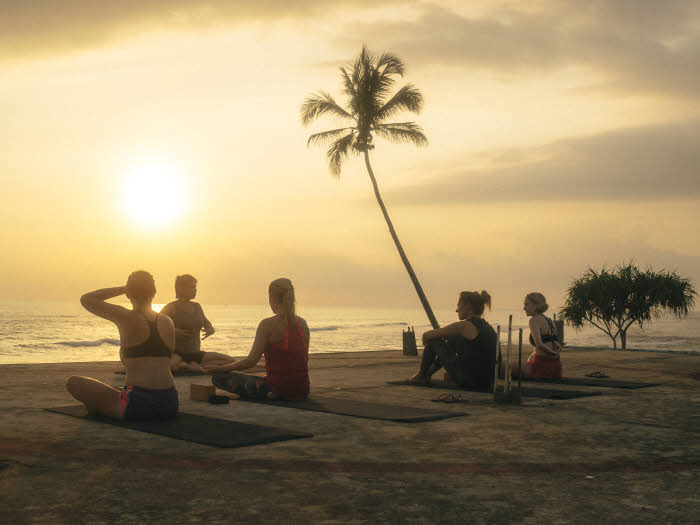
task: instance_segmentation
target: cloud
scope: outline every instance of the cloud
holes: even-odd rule
[[[466,168],[452,171],[418,186],[401,188],[389,192],[392,204],[416,205],[421,204],[507,201],[562,200],[650,200],[700,197],[700,149],[696,146],[700,133],[700,120],[682,123],[627,129],[581,138],[568,139],[528,150],[503,150],[489,153],[490,167],[475,170]]]
[[[83,0],[31,0],[3,0],[0,21],[0,60],[17,59],[29,56],[58,54],[102,45],[125,36],[166,28],[191,29],[205,29],[211,26],[256,21],[272,21],[284,19],[301,20],[322,17],[341,9],[371,7],[380,4],[391,4],[394,0],[342,0],[320,4],[315,0],[273,0],[242,2],[235,2],[228,0],[155,0],[151,1],[133,0],[105,1]]]
[[[666,91],[689,95],[700,94],[700,9],[700,3],[694,0],[681,0],[663,3],[653,0],[593,0],[582,2],[575,0],[550,0],[528,5],[528,11],[500,6],[478,17],[469,17],[430,3],[414,21],[387,20],[364,23],[354,23],[338,37],[339,42],[355,44],[359,38],[372,42],[372,47],[393,50],[412,63],[433,64],[437,63],[470,68],[478,67],[503,73],[516,74],[570,66],[583,66],[605,73],[610,81],[607,87],[616,89]]]

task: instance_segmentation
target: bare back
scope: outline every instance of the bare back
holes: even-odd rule
[[[168,348],[171,354],[174,348],[175,334],[172,322],[166,315],[158,315],[153,311],[144,314],[131,310],[130,314],[115,322],[119,330],[121,343],[120,356],[126,370],[125,380],[128,385],[151,389],[167,389],[174,386],[174,381],[170,368],[170,357],[160,356],[129,357],[125,356],[129,349],[141,345],[147,341],[151,335],[151,331],[148,321],[155,321],[157,335]]]

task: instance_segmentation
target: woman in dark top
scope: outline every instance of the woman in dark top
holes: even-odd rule
[[[76,399],[86,405],[89,412],[123,420],[165,418],[175,417],[178,409],[178,396],[170,369],[170,359],[175,343],[175,331],[172,321],[166,316],[156,313],[152,308],[152,301],[156,291],[152,275],[144,271],[136,271],[130,275],[125,286],[102,289],[87,293],[81,297],[81,303],[88,311],[117,325],[121,341],[120,356],[126,371],[125,381],[127,385],[121,391],[92,378],[72,376],[66,382],[67,389]],[[105,301],[125,293],[132,304],[132,310]]]
[[[240,361],[224,366],[205,366],[205,372],[213,374],[212,383],[217,387],[249,398],[299,400],[304,399],[308,396],[310,389],[308,370],[309,329],[305,320],[296,315],[294,287],[289,279],[281,278],[273,281],[269,287],[269,304],[275,315],[261,321],[257,329],[254,342],[249,355]],[[242,371],[255,366],[264,354],[266,373],[265,377],[240,373]]]
[[[547,311],[548,305],[543,294],[536,292],[531,292],[525,297],[523,310],[530,319],[529,324],[531,333],[529,340],[534,349],[522,374],[538,379],[560,379],[562,375],[562,367],[560,357],[561,345],[559,341],[554,322],[543,314]]]
[[[200,351],[201,341],[215,333],[215,329],[206,317],[200,304],[193,301],[197,292],[197,281],[191,274],[176,276],[175,287],[177,300],[168,304],[161,309],[161,313],[171,318],[175,326],[176,342],[171,366],[172,372],[189,371],[193,370],[201,371],[201,366],[226,364],[236,361],[233,357],[221,353]],[[204,332],[200,340],[200,331]]]
[[[424,333],[422,339],[425,346],[419,371],[406,381],[413,383],[428,384],[433,374],[444,367],[451,380],[460,386],[470,388],[490,387],[495,364],[497,336],[491,325],[482,318],[485,305],[491,306],[491,297],[485,290],[480,293],[465,291],[460,294],[456,310],[459,321],[439,329],[431,330]]]

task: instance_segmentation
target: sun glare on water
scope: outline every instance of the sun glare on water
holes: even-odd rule
[[[126,177],[124,189],[124,203],[128,215],[139,226],[151,228],[160,228],[170,225],[185,209],[185,189],[183,179],[172,166],[165,164],[145,164],[133,168]]]

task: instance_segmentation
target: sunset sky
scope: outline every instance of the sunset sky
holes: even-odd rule
[[[451,308],[460,290],[489,290],[496,306],[517,306],[526,292],[539,290],[557,306],[570,280],[587,269],[634,259],[639,265],[675,269],[697,282],[700,277],[700,3],[695,0],[548,0],[525,2],[491,1],[277,1],[239,2],[179,0],[102,2],[45,0],[0,2],[0,180],[2,184],[0,284],[4,300],[73,299],[91,289],[122,284],[130,271],[143,268],[154,272],[159,289],[158,302],[172,300],[174,275],[192,272],[199,280],[201,302],[254,305],[265,301],[268,281],[283,275],[294,279],[302,305],[420,306],[386,228],[361,158],[349,158],[338,181],[328,173],[324,148],[305,146],[309,133],[339,126],[330,118],[305,130],[298,111],[306,96],[322,88],[342,102],[338,66],[349,63],[365,42],[373,52],[393,51],[407,63],[406,81],[415,84],[425,95],[424,111],[396,117],[420,123],[431,144],[423,149],[376,140],[372,156],[374,170],[397,232],[435,310]],[[145,201],[132,190],[135,176],[141,181]]]

